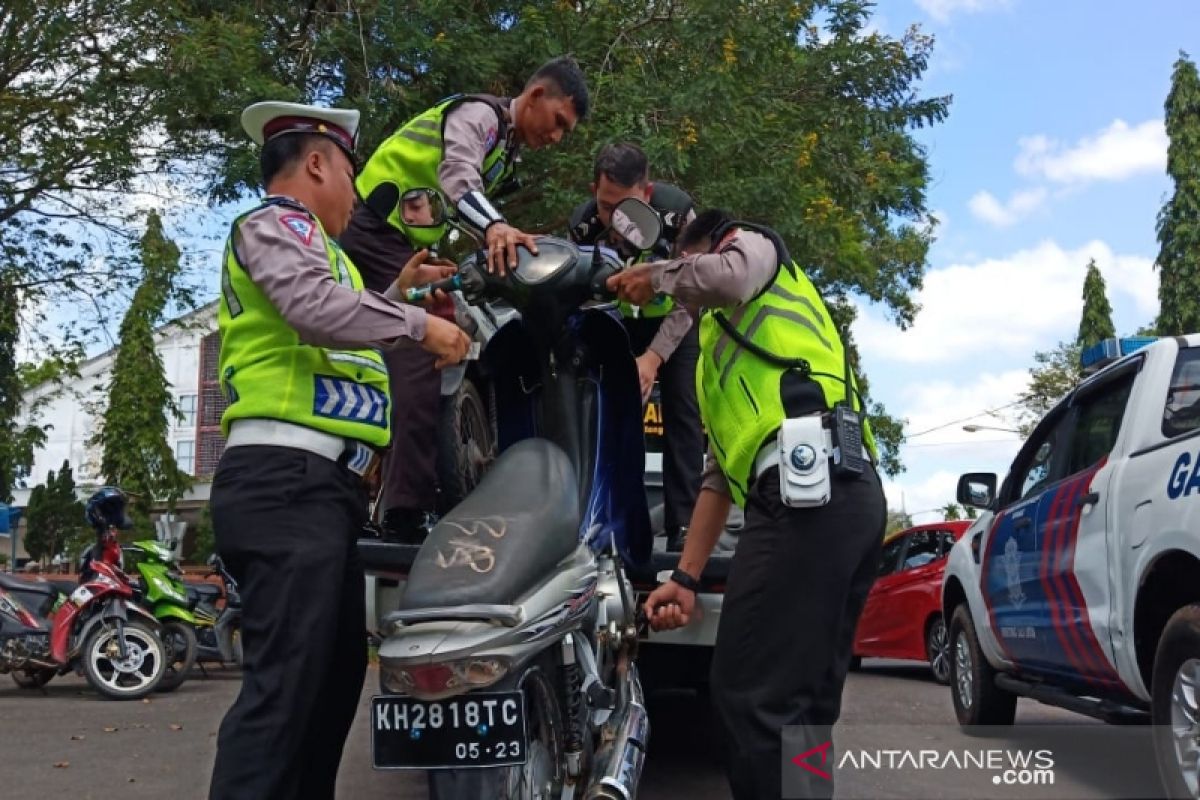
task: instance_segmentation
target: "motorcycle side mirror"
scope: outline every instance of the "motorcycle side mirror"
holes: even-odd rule
[[[417,188],[406,192],[401,196],[400,211],[401,217],[406,226],[417,228],[433,228],[441,226],[447,222],[446,204],[443,195],[438,189],[430,188]]]
[[[621,201],[614,209],[612,215],[611,229],[640,251],[650,250],[663,234],[663,222],[661,216],[649,205],[640,199],[631,197]]]

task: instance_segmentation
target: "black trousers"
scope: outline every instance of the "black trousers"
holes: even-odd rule
[[[700,486],[705,446],[695,384],[696,372],[699,355],[698,327],[693,325],[667,361],[660,367],[659,376],[664,428],[663,439],[664,528],[669,532],[689,524]],[[661,326],[661,318],[624,318],[624,322],[635,355],[643,355]]]
[[[778,470],[772,469],[753,485],[746,507],[746,525],[739,538],[724,597],[711,675],[712,696],[727,739],[729,780],[735,800],[777,800],[781,797],[832,797],[834,782],[792,765],[783,771],[788,759],[831,740],[832,725],[838,720],[855,627],[877,572],[886,514],[886,503],[880,482],[873,469],[854,481],[835,480],[830,504],[814,509],[790,509],[780,501]],[[783,726],[804,726],[784,750]],[[835,754],[831,747],[823,769],[832,776]],[[809,761],[820,769],[822,759],[814,755]]]
[[[210,506],[218,552],[240,586],[243,605],[244,684],[221,724],[209,800],[332,800],[344,743],[355,716],[367,666],[364,575],[355,544],[366,515],[366,493],[360,478],[335,462],[299,449],[246,445],[225,450],[215,475]]]
[[[382,354],[389,373],[389,384],[392,401],[391,418],[392,440],[383,462],[381,504],[385,511],[395,508],[430,511],[435,509],[437,494],[437,431],[441,393],[441,373],[434,367],[436,357],[424,350],[418,343],[406,340]],[[359,270],[366,288],[381,293],[393,282],[415,250],[405,236],[365,206],[361,205],[355,211],[349,225],[339,239],[339,243]]]

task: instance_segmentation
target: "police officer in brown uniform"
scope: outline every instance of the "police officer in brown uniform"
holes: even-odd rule
[[[698,395],[710,441],[709,462],[678,567],[647,599],[645,607],[655,630],[686,625],[694,611],[700,576],[734,501],[746,512],[727,583],[713,658],[711,684],[713,701],[727,735],[730,785],[737,800],[832,796],[834,783],[791,764],[785,757],[832,750],[832,728],[838,720],[855,627],[877,571],[886,513],[884,493],[874,465],[876,449],[842,339],[817,289],[791,257],[779,234],[762,226],[738,222],[717,209],[701,213],[678,239],[683,258],[629,268],[609,279],[609,288],[629,303],[646,304],[660,291],[701,309]]]
[[[540,148],[555,145],[587,115],[589,99],[585,78],[574,60],[564,57],[549,62],[536,71],[519,95],[509,99],[480,94],[452,96],[409,121],[379,146],[356,181],[362,200],[340,242],[362,271],[367,287],[380,290],[393,280],[415,248],[432,246],[446,233],[445,225],[412,225],[403,218],[403,200],[417,189],[439,188],[459,219],[484,235],[492,270],[503,272],[507,263],[515,264],[517,244],[536,250],[533,237],[510,225],[488,199],[511,179],[520,147]],[[441,381],[430,357],[419,348],[400,346],[387,355],[394,399],[393,443],[385,461],[381,499],[385,536],[417,543],[423,538],[426,513],[434,510],[437,486],[436,437]]]
[[[364,481],[389,437],[387,375],[378,351],[411,341],[442,363],[457,363],[465,356],[470,341],[457,326],[364,289],[358,272],[333,239],[345,228],[355,204],[354,148],[359,112],[283,103],[258,103],[243,111],[243,128],[261,148],[261,169],[268,197],[234,222],[224,256],[219,306],[221,384],[229,404],[221,420],[227,443],[212,484],[211,507],[217,551],[240,585],[243,607],[244,672],[241,691],[220,726],[210,792],[211,800],[331,800],[346,735],[353,722],[366,670],[365,581],[355,545],[368,508]],[[442,267],[423,265],[420,256],[404,268],[393,291],[442,276]]]
[[[660,295],[644,308],[622,303],[618,305],[636,360],[644,404],[648,401],[655,381],[659,379],[663,414],[663,517],[667,551],[680,551],[699,488],[704,455],[704,437],[696,395],[695,380],[699,345],[696,328],[686,307]],[[651,181],[647,156],[637,144],[622,142],[604,146],[596,155],[592,187],[593,198],[577,207],[571,215],[571,236],[576,243],[591,244],[611,225],[612,213],[618,203],[632,197],[648,203],[663,219],[663,237],[656,245],[658,258],[669,255],[679,233],[696,217],[689,193],[671,184]]]

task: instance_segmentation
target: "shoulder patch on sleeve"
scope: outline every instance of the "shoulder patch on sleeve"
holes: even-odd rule
[[[490,151],[496,144],[498,136],[497,128],[493,126],[488,129],[488,130],[485,136],[484,143],[484,148],[485,152]]]
[[[314,222],[304,214],[296,213],[286,213],[279,216],[279,222],[287,228],[306,246],[310,246],[312,242],[315,226]]]

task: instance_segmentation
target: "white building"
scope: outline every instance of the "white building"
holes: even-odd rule
[[[160,327],[155,333],[157,348],[175,399],[185,419],[173,421],[168,437],[179,468],[197,479],[192,489],[177,506],[186,520],[207,502],[211,477],[224,446],[218,423],[225,406],[218,384],[219,337],[217,331],[216,301]],[[50,471],[59,471],[65,459],[71,466],[82,499],[104,482],[99,470],[101,452],[88,444],[102,418],[116,352],[112,349],[81,364],[78,377],[61,384],[48,383],[34,388],[23,398],[26,410],[36,400],[51,397],[36,416],[36,422],[47,426],[45,445],[36,452],[31,474],[24,480],[27,488],[14,490],[14,507],[25,508],[32,487],[45,482]],[[11,545],[8,535],[0,534],[0,552],[8,553]]]

